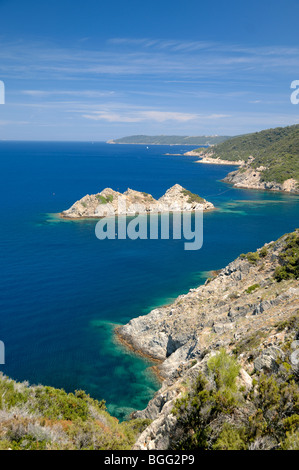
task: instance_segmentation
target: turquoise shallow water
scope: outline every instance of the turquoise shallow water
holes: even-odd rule
[[[115,325],[125,323],[134,317],[145,314],[155,307],[171,302],[175,297],[204,282],[211,270],[221,268],[241,253],[253,250],[298,226],[299,198],[282,194],[234,189],[219,181],[234,167],[195,164],[192,157],[164,155],[185,150],[166,146],[119,146],[100,143],[25,143],[0,142],[1,242],[0,340],[6,343],[6,365],[0,368],[8,375],[15,379],[61,387],[69,391],[84,389],[94,397],[107,400],[109,411],[121,419],[134,409],[144,408],[159,386],[150,369],[151,363],[125,350],[114,341],[113,330]],[[111,240],[99,241],[95,236],[95,221],[63,221],[55,215],[86,194],[92,194],[108,186],[124,192],[128,187],[150,193],[155,197],[159,197],[176,182],[213,202],[218,210],[204,215],[204,244],[202,249],[196,252],[183,251],[183,240]]]

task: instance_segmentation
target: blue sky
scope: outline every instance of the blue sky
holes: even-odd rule
[[[290,104],[291,82],[299,79],[299,0],[220,1],[168,0],[137,1],[65,0],[0,0],[0,78],[6,85],[6,104],[0,106],[0,139],[25,140],[105,140],[133,134],[234,135],[299,122],[299,105]]]

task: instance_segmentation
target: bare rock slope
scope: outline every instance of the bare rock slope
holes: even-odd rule
[[[239,377],[244,387],[250,387],[251,379],[247,372],[276,369],[285,356],[280,346],[284,339],[283,334],[278,332],[277,325],[297,316],[299,307],[299,282],[295,275],[288,276],[284,274],[288,260],[290,243],[295,243],[298,259],[299,230],[290,235],[286,235],[275,242],[271,242],[256,252],[242,255],[197,289],[192,289],[188,294],[180,296],[172,305],[156,309],[144,316],[131,320],[127,325],[119,327],[116,332],[119,338],[134,349],[159,361],[156,370],[164,380],[161,389],[151,401],[146,409],[135,414],[136,417],[150,418],[154,421],[144,432],[135,445],[135,449],[166,449],[171,447],[176,428],[176,418],[171,411],[177,398],[181,396],[187,382],[194,380],[200,370],[205,370],[207,357],[222,347],[229,351],[233,350],[242,352],[249,343],[250,354],[255,358],[248,363],[240,353],[239,360],[247,363]]]

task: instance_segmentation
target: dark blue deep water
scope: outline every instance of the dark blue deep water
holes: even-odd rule
[[[148,312],[154,307],[168,303],[177,296],[202,283],[209,275],[208,271],[223,267],[241,253],[251,251],[297,227],[299,212],[299,197],[282,194],[234,189],[220,181],[233,167],[195,164],[195,158],[163,154],[183,152],[189,148],[158,146],[109,145],[102,143],[58,143],[0,142],[1,241],[0,340],[4,341],[6,348],[6,365],[1,367],[4,373],[19,381],[27,380],[34,385],[39,383],[63,388],[68,391],[84,388],[92,397],[106,400],[111,413],[121,419],[134,409],[144,408],[159,386],[150,370],[152,364],[125,350],[114,341],[113,330],[115,325],[125,323],[132,318]],[[218,210],[204,215],[204,245],[200,251],[184,251],[183,240],[112,240],[98,241],[94,231],[96,221],[63,221],[55,215],[86,194],[97,193],[107,186],[122,192],[128,187],[147,192],[158,198],[176,182],[213,202]]]

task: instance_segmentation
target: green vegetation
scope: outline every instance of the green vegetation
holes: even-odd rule
[[[227,136],[196,136],[192,137],[188,136],[178,136],[160,135],[156,136],[138,135],[133,135],[113,140],[114,143],[121,144],[134,144],[157,145],[201,145],[205,146],[212,145],[223,142],[230,137]]]
[[[177,443],[174,447],[181,450],[209,450],[286,449],[299,450],[299,400],[298,379],[288,372],[283,366],[280,373],[275,375],[262,373],[254,378],[251,390],[239,385],[237,379],[240,367],[236,359],[222,349],[217,355],[210,357],[207,363],[209,376],[200,372],[195,382],[189,389],[183,398],[177,399],[173,412],[177,418],[180,431],[177,435]]]
[[[204,199],[198,195],[191,192],[187,190],[183,190],[182,192],[184,196],[189,196],[188,203],[191,203],[189,204],[196,202],[196,203],[200,203],[204,202]]]
[[[234,355],[239,355],[245,352],[252,351],[258,347],[266,336],[266,332],[260,330],[255,333],[237,342],[233,350]]]
[[[248,294],[250,294],[260,287],[260,285],[259,284],[255,284],[251,286],[247,289],[246,290],[245,292]]]
[[[227,354],[225,350],[221,350],[217,355],[210,358],[207,365],[211,376],[211,382],[208,381],[204,375],[200,373],[194,385],[187,394],[176,402],[173,412],[177,417],[183,432],[182,440],[178,445],[179,449],[208,449],[211,431],[210,424],[222,413],[229,416],[237,405],[238,399],[236,388],[236,379],[239,373],[240,367],[235,358]],[[213,382],[215,386],[211,386]]]
[[[148,194],[150,193],[142,192],[142,195],[146,198],[147,198],[151,200],[153,200],[153,199],[152,195]]]
[[[296,232],[289,235],[286,240],[286,245],[283,250],[281,254],[279,259],[281,266],[277,267],[274,275],[275,279],[279,282],[283,280],[292,279],[299,279],[299,231]]]
[[[0,449],[27,450],[103,450],[116,449],[123,450],[130,449],[138,436],[149,423],[149,420],[143,420],[139,419],[121,423],[107,412],[104,401],[98,401],[93,399],[83,391],[77,391],[73,394],[55,388],[42,386],[30,387],[26,383],[20,384],[0,374]]]
[[[110,203],[112,202],[114,198],[113,199],[113,195],[109,195],[105,197],[101,195],[97,195],[96,197],[100,204],[105,204]]]
[[[244,427],[238,428],[228,423],[224,423],[221,431],[216,441],[213,446],[213,450],[246,450],[246,446],[245,442],[246,436]]]
[[[263,258],[267,256],[268,252],[267,248],[265,246],[263,247],[259,250],[259,255],[261,255],[259,256]]]
[[[235,390],[235,382],[240,370],[240,367],[234,357],[230,356],[226,353],[225,349],[221,349],[218,354],[210,358],[207,365],[209,370],[213,375],[218,390],[223,390],[227,389],[231,390]]]
[[[262,181],[268,182],[273,181],[281,183],[288,179],[293,178],[299,181],[299,125],[295,125],[282,128],[281,127],[251,134],[244,135],[232,138],[213,147],[213,157],[231,161],[246,160],[252,155],[255,159],[250,165],[254,169],[263,166],[267,168],[261,172]],[[211,149],[206,150],[209,154]]]
[[[279,322],[279,323],[275,325],[277,327],[278,331],[289,330],[299,330],[299,309],[298,312],[297,316],[294,316],[285,321]]]
[[[242,254],[241,253],[240,258],[245,259],[251,263],[252,264],[256,265],[257,263],[260,258],[260,256],[258,252],[250,252],[246,254]]]
[[[245,259],[248,261],[252,264],[256,265],[259,260],[266,257],[268,254],[268,250],[266,247],[262,247],[261,249],[255,252],[249,252],[246,254],[241,254],[240,257],[241,259]]]
[[[284,246],[278,259],[280,264],[276,269],[274,274],[274,278],[279,282],[283,280],[294,279],[299,279],[299,228],[296,231],[286,236],[281,237],[278,241],[284,239]],[[259,261],[264,258],[268,255],[268,250],[265,246],[256,252],[250,252],[246,254],[241,254],[240,257],[241,259],[245,259],[255,266]],[[245,293],[250,293],[260,286],[256,284],[247,289]]]

